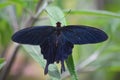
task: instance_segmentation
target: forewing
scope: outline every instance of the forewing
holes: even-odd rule
[[[83,44],[96,43],[104,41],[108,38],[107,34],[103,31],[99,29],[87,26],[84,26],[80,25],[82,26],[76,25],[69,25],[71,26],[66,26],[62,28],[62,32],[68,41],[69,41],[74,44]]]
[[[23,29],[17,32],[12,36],[12,40],[18,43],[27,44],[38,45],[42,44],[43,41],[50,35],[54,32],[55,28],[51,26],[40,26],[38,27],[32,27]]]

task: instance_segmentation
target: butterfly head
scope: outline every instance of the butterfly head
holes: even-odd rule
[[[57,22],[56,25],[56,27],[61,27],[61,23],[59,22]]]

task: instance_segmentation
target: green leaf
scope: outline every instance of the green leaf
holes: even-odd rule
[[[9,1],[5,1],[0,3],[0,8],[2,8],[6,7],[10,5],[21,5],[21,7],[23,3],[21,3],[17,1],[11,1],[13,0]]]
[[[67,66],[69,71],[71,75],[72,80],[78,80],[77,73],[76,74],[74,63],[72,55],[70,55],[66,61]]]
[[[57,21],[61,22],[63,24],[61,25],[66,25],[66,23],[64,15],[62,11],[62,10],[57,7],[52,7],[48,6],[46,9],[46,11],[47,11],[50,18],[51,23],[54,25],[55,25]],[[72,56],[71,54],[68,59],[66,61],[67,66],[69,71],[71,75],[72,80],[78,80],[77,77],[77,75],[75,71],[75,68]]]
[[[4,3],[0,3],[0,8],[3,8],[10,5],[12,4],[8,2],[5,3],[4,1]]]
[[[62,10],[57,7],[53,7],[49,6],[46,8],[46,10],[49,16],[51,22],[53,26],[56,26],[56,22],[59,22],[57,21],[61,22],[62,25],[66,25],[66,23],[64,15],[62,11]]]
[[[89,15],[100,16],[104,17],[103,16],[107,17],[116,18],[120,18],[120,14],[115,13],[107,11],[99,10],[81,10],[77,11],[79,10],[75,10],[70,12],[72,14],[85,15]],[[68,12],[67,10],[66,13]]]
[[[0,70],[5,64],[5,59],[4,58],[0,58]]]
[[[43,58],[43,56],[40,51],[40,47],[38,46],[24,45],[23,46],[23,47],[30,56],[36,61],[41,65],[39,66],[43,66],[41,67],[45,68],[46,62]],[[48,73],[50,76],[50,78],[51,76],[53,80],[54,79],[59,80],[60,78],[60,74],[58,70],[56,65],[52,64],[50,64]]]
[[[114,19],[110,22],[111,24],[111,29],[114,34],[117,30],[120,24],[119,21],[120,23],[120,19]]]

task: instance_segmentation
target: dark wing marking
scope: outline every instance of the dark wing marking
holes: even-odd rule
[[[38,45],[42,44],[42,43],[46,38],[47,37],[55,31],[55,28],[51,26],[41,26],[37,27],[32,27],[23,29],[17,32],[12,36],[12,40],[18,43],[27,44]]]
[[[86,44],[93,43],[97,43],[105,41],[108,37],[106,33],[103,31],[99,29],[87,26],[77,25],[71,25],[63,27],[62,28],[62,32],[68,41],[69,41],[74,44]]]

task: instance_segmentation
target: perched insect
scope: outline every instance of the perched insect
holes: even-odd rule
[[[72,53],[72,49],[75,43],[76,44],[82,44],[97,43],[105,41],[108,37],[106,33],[103,31],[99,29],[88,26],[80,25],[70,25],[61,27],[61,23],[59,22],[57,22],[56,25],[56,27],[50,26],[44,26],[32,27],[24,29],[21,30],[17,32],[12,36],[12,40],[18,43],[24,44],[39,45],[40,45],[41,49],[41,52],[46,60],[47,60],[47,63],[44,72],[46,75],[48,72],[48,68],[49,64],[56,62],[58,63],[61,62],[61,71],[65,71],[64,60],[68,58],[68,56]]]

